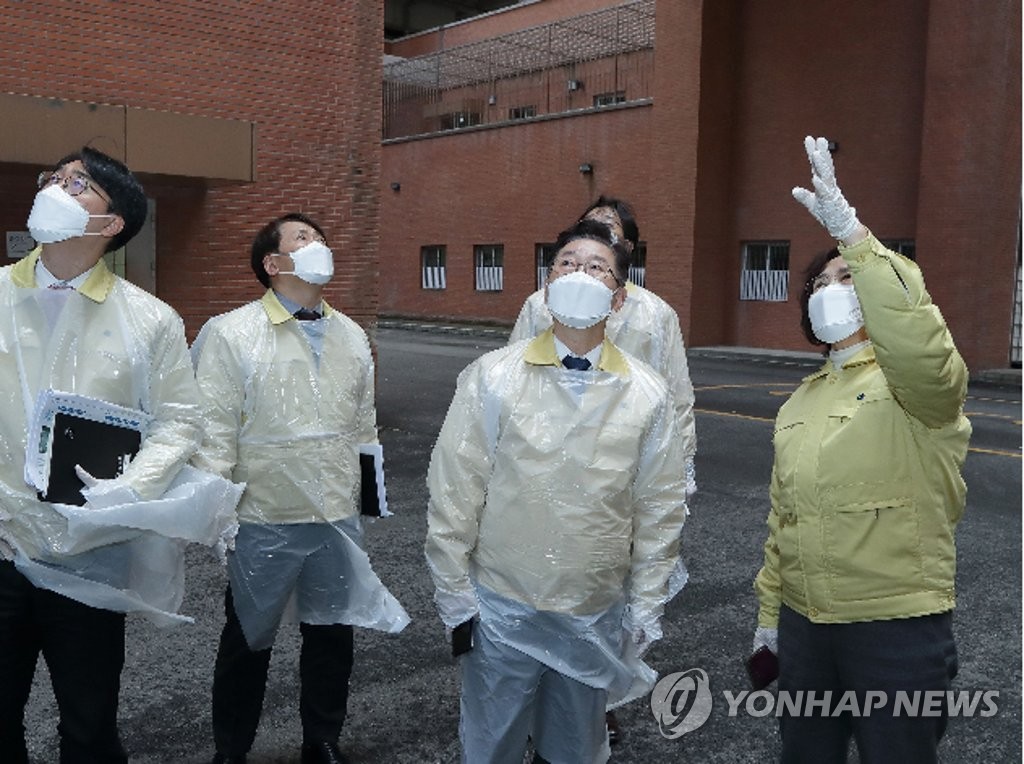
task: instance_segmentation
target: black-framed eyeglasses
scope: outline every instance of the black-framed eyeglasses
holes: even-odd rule
[[[618,286],[622,286],[623,282],[617,277],[613,269],[604,261],[598,258],[583,262],[571,257],[563,256],[554,258],[551,267],[552,271],[561,275],[576,272],[581,269],[588,275],[600,280],[610,276]]]
[[[77,196],[87,191],[91,190],[107,203],[111,204],[111,199],[99,189],[93,180],[83,173],[73,172],[66,176],[61,176],[59,172],[51,171],[42,171],[37,178],[37,183],[39,190],[52,185],[60,184],[69,195]]]

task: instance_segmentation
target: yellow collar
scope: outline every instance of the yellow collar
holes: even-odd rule
[[[95,302],[100,303],[104,302],[116,282],[117,277],[107,268],[105,260],[101,258],[92,270],[86,280],[77,291]],[[41,246],[38,246],[27,256],[18,261],[12,268],[12,281],[17,287],[26,288],[33,288],[37,287],[35,276],[36,263],[41,255]]]
[[[272,324],[276,325],[295,318],[281,303],[272,289],[268,289],[261,299],[262,306],[266,312],[268,317]],[[332,307],[323,299],[324,311],[324,317],[330,316],[334,312]]]
[[[533,365],[561,367],[561,362],[555,350],[553,327],[549,328],[535,337],[527,347],[524,357],[525,362]],[[621,351],[606,337],[603,342],[598,369],[616,374],[625,377],[629,375],[629,366]]]

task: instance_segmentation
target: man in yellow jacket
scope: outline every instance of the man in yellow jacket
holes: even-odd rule
[[[229,584],[225,598],[226,621],[218,650],[213,689],[214,762],[243,762],[257,732],[273,643],[290,601],[302,632],[301,679],[302,764],[329,764],[346,761],[337,744],[347,711],[348,683],[353,661],[353,625],[397,633],[408,623],[408,616],[377,578],[361,545],[360,500],[360,446],[377,444],[373,360],[367,337],[357,324],[325,302],[322,291],[334,274],[333,257],[319,224],[301,213],[290,213],[270,221],[256,235],[251,250],[251,268],[267,290],[262,298],[208,321],[192,346],[197,378],[204,402],[206,434],[195,464],[247,486],[238,507],[239,530],[234,550],[227,557]]]
[[[462,694],[460,732],[464,761],[476,764],[520,764],[530,736],[540,760],[561,764],[608,760],[605,705],[648,692],[656,675],[638,656],[661,635],[660,623],[686,510],[682,444],[665,381],[647,365],[617,349],[604,335],[608,314],[621,306],[628,252],[609,238],[606,226],[586,220],[559,236],[546,302],[555,320],[551,330],[485,355],[464,370],[431,458],[426,553],[441,619],[453,632],[453,652],[461,654]]]
[[[827,345],[829,357],[822,369],[809,376],[778,412],[774,434],[775,454],[764,564],[754,583],[760,603],[754,646],[778,654],[780,691],[831,691],[833,703],[851,702],[869,692],[883,693],[888,703],[867,713],[833,712],[831,708],[781,716],[783,761],[844,762],[850,735],[855,736],[862,761],[935,762],[937,744],[946,726],[946,712],[914,719],[894,706],[896,692],[945,691],[956,672],[956,650],[951,629],[955,600],[955,528],[965,506],[966,489],[960,473],[972,429],[962,412],[969,374],[939,311],[931,301],[917,265],[882,246],[862,224],[838,188],[826,139],[805,140],[815,191],[796,188],[793,193],[841,244],[812,261],[802,301],[804,331],[813,343]]]

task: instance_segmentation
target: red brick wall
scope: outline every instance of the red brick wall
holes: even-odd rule
[[[955,0],[776,2],[658,0],[653,106],[384,145],[384,220],[402,223],[382,230],[382,252],[395,266],[392,279],[382,286],[381,310],[404,314],[513,320],[523,297],[533,288],[533,243],[549,239],[585,202],[603,190],[634,202],[648,250],[648,285],[677,308],[689,345],[716,344],[810,350],[799,328],[798,300],[804,265],[832,241],[791,196],[791,187],[810,183],[802,136],[824,135],[840,144],[835,157],[840,184],[866,224],[882,239],[913,239],[930,288],[972,370],[1008,365],[1014,261],[1021,182],[1020,123],[1020,3],[996,0],[982,13]],[[753,239],[791,242],[789,301],[777,303],[738,300],[742,243]],[[506,243],[506,290],[501,296],[472,292],[472,243]],[[449,286],[445,292],[426,292],[419,287],[419,247],[423,244],[448,244]],[[487,17],[488,34],[512,31],[513,12]],[[595,175],[585,179],[574,172],[584,155],[595,164]],[[469,40],[482,36],[476,22],[455,27]],[[399,194],[385,190],[391,179],[403,183]]]
[[[494,36],[551,22],[621,4],[621,0],[544,0],[534,3],[511,7],[474,19],[449,25],[435,31],[429,31],[387,43],[385,52],[402,57],[411,57],[433,52],[440,48],[449,47],[487,39]]]
[[[182,312],[191,338],[206,318],[257,297],[263,291],[248,267],[248,247],[256,230],[274,216],[297,209],[311,215],[324,226],[336,256],[337,277],[328,289],[328,300],[366,325],[376,314],[380,136],[380,91],[383,9],[379,0],[351,0],[345,3],[230,4],[212,0],[83,4],[48,1],[7,4],[0,30],[0,91],[248,120],[257,123],[255,184],[204,189],[167,178],[143,178],[147,191],[157,202],[157,294]],[[22,230],[34,191],[35,167],[0,167],[0,218],[5,230]]]
[[[835,159],[839,184],[864,221],[881,238],[914,238],[928,0],[888,3],[802,2],[792,0],[770,4],[745,3],[733,31],[737,50],[732,155],[731,236],[720,243],[716,254],[730,264],[721,297],[733,306],[734,318],[724,339],[727,344],[810,349],[800,332],[798,303],[803,269],[814,254],[833,245],[825,232],[790,195],[793,185],[809,186],[810,176],[802,141],[805,135],[823,135],[840,144]],[[750,240],[788,240],[790,244],[789,301],[781,303],[738,300],[741,243]]]
[[[928,28],[928,51],[924,98],[924,126],[921,142],[917,217],[918,259],[925,271],[931,294],[948,320],[955,338],[972,371],[1007,365],[1021,194],[1021,5],[1019,0],[997,0],[985,3],[981,14],[974,5],[950,0],[932,0]]]
[[[627,198],[636,207],[643,237],[643,222],[654,189],[649,185],[650,131],[646,128],[650,106],[605,111],[575,118],[540,121],[503,128],[459,132],[435,138],[391,143],[384,146],[382,169],[382,203],[380,308],[382,313],[512,321],[535,286],[534,253],[536,243],[553,241],[599,193]],[[498,294],[474,291],[473,245],[491,243],[505,244],[504,290]],[[420,246],[444,244],[447,248],[447,289],[443,291],[422,290],[420,284]],[[581,162],[593,163],[594,173],[584,176],[578,169]],[[390,182],[402,184],[399,192],[390,191]]]

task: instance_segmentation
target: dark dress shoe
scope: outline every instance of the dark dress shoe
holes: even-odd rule
[[[238,755],[227,755],[220,753],[216,753],[211,761],[211,764],[246,764],[246,754]]]
[[[621,727],[613,711],[606,711],[606,724],[608,732],[608,737],[609,745],[613,746],[617,744],[621,741],[623,735]]]
[[[304,743],[301,752],[301,764],[350,764],[349,759],[341,753],[336,743],[327,741],[312,743]]]

